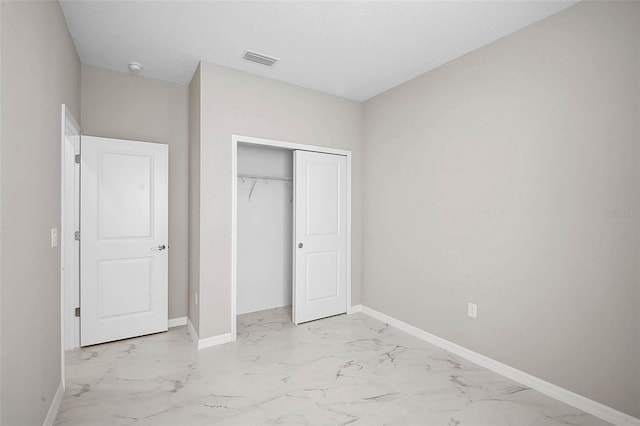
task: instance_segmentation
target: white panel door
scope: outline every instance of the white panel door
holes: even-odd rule
[[[297,324],[346,312],[347,308],[347,173],[345,156],[303,151],[294,151],[294,273],[293,296],[293,322]]]
[[[163,331],[168,327],[168,146],[160,144],[83,136],[81,143],[81,345],[84,346]]]

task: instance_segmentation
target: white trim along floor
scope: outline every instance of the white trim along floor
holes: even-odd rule
[[[327,424],[374,425],[606,425],[604,421],[505,377],[363,313],[337,316],[296,326],[291,323],[290,307],[239,315],[237,341],[197,351],[187,326],[175,327],[164,333],[79,349],[67,352],[67,387],[55,425],[228,425],[280,424],[303,425]]]

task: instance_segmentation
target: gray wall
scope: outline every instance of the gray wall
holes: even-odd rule
[[[200,106],[201,102],[200,85],[200,65],[198,67],[189,86],[189,187],[188,191],[189,203],[189,256],[188,275],[189,279],[188,294],[188,316],[196,331],[199,332],[199,321],[200,315],[197,295],[200,285],[200,178]]]
[[[640,355],[639,192],[640,2],[581,2],[573,7],[365,102],[364,270],[363,303],[427,331],[640,418]],[[478,303],[478,320],[466,316],[467,302]]]
[[[80,64],[58,2],[3,2],[1,23],[2,89],[0,190],[2,194],[0,230],[1,260],[1,342],[0,367],[2,371],[0,423],[4,425],[41,425],[61,380],[60,287],[60,249],[50,247],[50,228],[60,228],[61,136],[61,104],[66,103],[76,118],[80,119]]]
[[[362,183],[361,175],[362,123],[362,105],[356,102],[211,64],[200,63],[201,100],[200,195],[200,308],[200,325],[199,334],[201,338],[230,332],[231,246],[231,141],[233,134],[280,140],[349,150],[353,151],[352,250],[352,300],[355,305],[360,302],[361,268],[361,205]]]
[[[188,256],[188,87],[134,75],[96,68],[83,65],[81,77],[82,115],[82,132],[87,135],[163,143],[169,146],[169,319],[187,316]]]

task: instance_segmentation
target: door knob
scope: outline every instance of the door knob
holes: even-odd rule
[[[168,247],[164,244],[162,244],[156,247],[153,247],[152,250],[156,250],[161,251],[166,249]]]
[[[298,248],[301,248],[299,249],[303,248],[303,243],[299,243],[298,246]]]

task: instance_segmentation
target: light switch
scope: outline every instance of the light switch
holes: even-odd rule
[[[51,247],[57,247],[58,245],[58,229],[56,228],[51,228]]]

